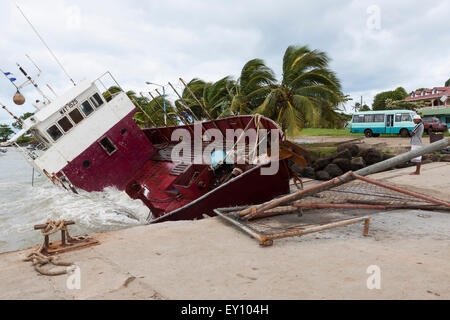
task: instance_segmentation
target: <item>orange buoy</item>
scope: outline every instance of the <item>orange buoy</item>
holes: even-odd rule
[[[23,105],[25,102],[25,97],[18,91],[17,91],[13,98],[13,102],[17,105]]]

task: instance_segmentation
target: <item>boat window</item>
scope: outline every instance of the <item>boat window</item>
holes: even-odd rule
[[[48,129],[47,128],[47,132],[54,141],[57,141],[63,134],[60,130],[55,124]]]
[[[64,132],[68,132],[72,127],[73,129],[73,125],[67,117],[64,117],[58,121],[58,123],[63,130]]]
[[[94,104],[95,108],[96,108],[100,107],[103,103],[103,101],[99,94],[97,93],[95,93],[90,99],[93,104]]]
[[[115,145],[113,144],[109,138],[105,137],[99,141],[99,142],[102,147],[108,154],[108,155],[112,155],[117,149]]]
[[[94,110],[90,103],[88,102],[90,101],[84,101],[86,102],[82,103],[80,107],[83,112],[86,116],[90,115]]]
[[[69,115],[73,122],[76,124],[80,123],[84,118],[80,111],[79,112],[78,108],[76,108],[70,112]]]

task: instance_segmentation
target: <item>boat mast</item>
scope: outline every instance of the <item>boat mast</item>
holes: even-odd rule
[[[76,84],[72,78],[70,76],[59,60],[56,56],[36,29],[31,22],[26,16],[19,6],[16,3],[16,6],[24,18],[26,20],[37,36],[48,50],[51,55],[57,63],[68,78],[73,84],[75,87],[76,85]]]

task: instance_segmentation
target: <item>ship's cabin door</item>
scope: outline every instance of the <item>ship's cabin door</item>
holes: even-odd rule
[[[390,114],[386,115],[386,134],[393,134],[394,122],[394,114]]]

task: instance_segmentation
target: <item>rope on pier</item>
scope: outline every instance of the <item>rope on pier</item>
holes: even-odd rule
[[[42,253],[45,247],[45,237],[55,233],[59,231],[65,231],[69,242],[75,240],[81,240],[85,237],[78,237],[72,238],[69,234],[69,232],[64,220],[53,220],[49,219],[45,228],[41,230],[41,233],[44,237],[42,244],[34,251],[27,256],[23,261],[31,261],[36,271],[43,275],[50,276],[55,276],[62,275],[67,273],[67,268],[62,269],[53,271],[54,270],[47,270],[43,268],[44,265],[51,264],[57,266],[62,266],[69,267],[75,264],[71,262],[67,262],[59,261],[57,256],[47,256]]]

